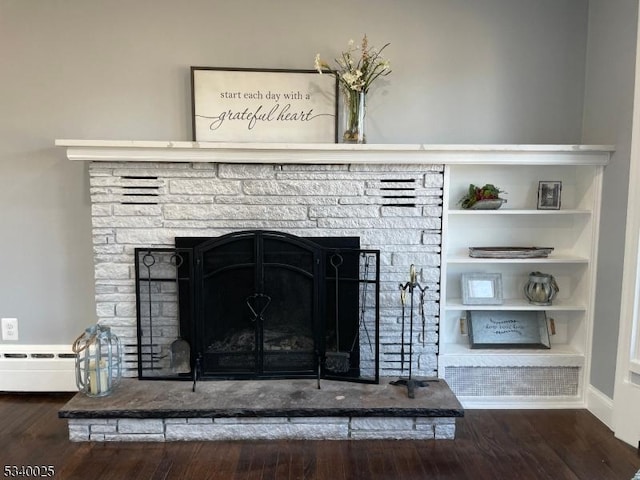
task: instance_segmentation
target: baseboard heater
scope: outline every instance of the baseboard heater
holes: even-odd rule
[[[75,380],[75,355],[71,349],[71,345],[12,345],[0,344],[0,391],[11,392],[58,392],[77,391]]]

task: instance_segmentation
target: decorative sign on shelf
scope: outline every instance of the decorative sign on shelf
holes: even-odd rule
[[[466,305],[499,305],[503,303],[502,278],[501,273],[463,273],[461,277],[462,303]]]
[[[471,348],[531,348],[550,349],[550,339],[545,311],[468,311],[469,337]]]
[[[316,70],[241,69],[204,67],[191,67],[193,141],[250,142],[337,143],[337,94],[338,84],[335,74],[318,75]]]

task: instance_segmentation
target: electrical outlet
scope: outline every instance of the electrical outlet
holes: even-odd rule
[[[17,341],[19,337],[18,334],[18,318],[1,318],[2,341],[3,340]]]

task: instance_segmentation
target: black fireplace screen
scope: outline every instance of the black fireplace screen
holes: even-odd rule
[[[379,376],[379,251],[359,249],[359,239],[351,237],[303,238],[278,232],[246,231],[213,238],[178,238],[175,249],[135,249],[138,329],[138,374],[140,379],[224,379],[277,378],[328,378],[377,383]]]

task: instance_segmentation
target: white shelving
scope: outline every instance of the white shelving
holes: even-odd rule
[[[474,392],[460,395],[464,405],[470,407],[484,405],[488,402],[496,406],[583,406],[585,386],[588,382],[593,318],[593,305],[602,176],[610,152],[603,148],[604,158],[598,163],[576,156],[569,160],[559,153],[554,160],[552,153],[543,166],[523,151],[512,165],[496,164],[485,158],[476,163],[446,165],[445,170],[445,193],[443,201],[443,238],[441,276],[439,375],[465,391]],[[467,311],[546,311],[551,334],[551,349],[508,348],[500,349],[470,348],[467,319]],[[501,273],[504,302],[500,305],[463,305],[461,297],[461,277],[463,273]],[[500,210],[462,210],[458,201],[466,192],[470,184],[481,186],[489,182],[503,190],[507,202]],[[551,273],[556,279],[561,290],[551,306],[536,306],[527,302],[523,289],[532,271]],[[489,246],[554,247],[548,258],[521,259],[470,258],[468,248]],[[562,181],[561,209],[557,210],[537,210],[538,181]],[[538,377],[532,376],[531,383],[540,382],[541,394],[520,394],[529,380],[528,373],[520,367],[538,367]],[[486,388],[467,388],[466,382],[477,382],[480,377],[488,384]],[[558,377],[558,394],[552,384]]]
[[[541,306],[531,305],[527,300],[519,299],[508,299],[504,301],[502,305],[476,305],[472,306],[463,304],[461,298],[448,299],[443,308],[448,311],[466,311],[471,309],[476,310],[498,310],[496,309],[515,311],[586,311],[588,307],[584,304],[576,304],[566,300],[555,300],[551,306]]]
[[[495,210],[453,210],[447,213],[452,216],[460,216],[479,217],[486,216],[490,217],[513,216],[518,216],[522,215],[528,217],[564,217],[576,215],[584,215],[588,216],[593,212],[581,209],[572,209],[564,211],[538,210],[512,209],[510,210],[506,208],[505,209]]]
[[[586,257],[576,256],[565,254],[556,254],[546,258],[518,259],[493,259],[475,258],[459,256],[454,256],[447,259],[447,262],[451,264],[467,264],[471,265],[476,264],[516,264],[526,264],[530,265],[541,264],[561,264],[565,263],[569,264],[573,263],[574,264],[589,263],[590,259]]]

